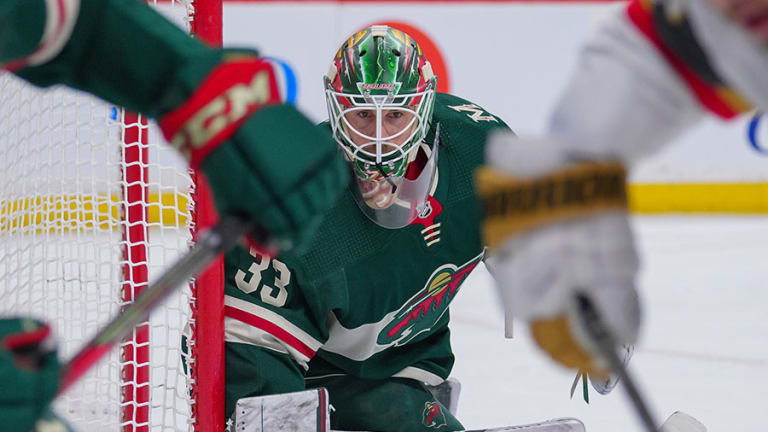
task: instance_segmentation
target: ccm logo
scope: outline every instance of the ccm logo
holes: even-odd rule
[[[213,138],[230,126],[241,120],[257,106],[269,103],[271,98],[270,85],[270,76],[268,71],[263,70],[256,73],[249,84],[237,84],[228,89],[221,95],[212,100],[195,113],[173,137],[170,143],[176,148],[182,150],[187,146],[196,149],[201,148]]]

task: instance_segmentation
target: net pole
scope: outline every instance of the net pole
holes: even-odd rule
[[[193,331],[195,355],[195,365],[193,369],[195,385],[193,392],[195,396],[193,411],[194,431],[199,432],[217,432],[223,430],[225,424],[224,401],[224,270],[223,258],[219,258],[203,275],[197,278],[193,291],[196,304],[196,327]],[[191,23],[192,34],[212,46],[221,46],[223,37],[223,11],[222,0],[194,0],[194,16]],[[214,225],[218,218],[213,203],[212,196],[202,173],[195,173],[194,178],[196,191],[195,196],[195,226],[199,229]]]
[[[148,285],[147,217],[148,193],[148,127],[145,117],[133,113],[123,111],[123,143],[122,152],[124,186],[122,191],[125,204],[122,216],[125,224],[123,229],[124,249],[123,279],[121,289],[121,302],[125,305],[130,304]],[[120,385],[122,412],[121,431],[126,432],[149,432],[149,356],[149,323],[145,321],[135,328],[131,336],[127,337],[121,348],[121,358]]]

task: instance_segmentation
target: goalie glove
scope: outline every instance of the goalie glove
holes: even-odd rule
[[[640,319],[639,303],[634,284],[638,263],[627,218],[624,167],[618,162],[570,162],[557,142],[518,139],[512,135],[500,134],[491,137],[485,158],[492,163],[476,173],[476,186],[486,212],[483,230],[486,243],[492,248],[487,264],[501,289],[507,316],[529,321],[534,339],[554,360],[568,367],[582,370],[596,377],[606,378],[610,372],[606,362],[597,355],[598,351],[583,328],[575,301],[577,293],[588,296],[619,343],[632,343],[636,340]]]
[[[48,326],[36,320],[20,318],[0,319],[0,416],[3,420],[3,430],[30,431],[37,421],[47,413],[49,404],[55,396],[59,385],[59,364],[55,348],[52,343]]]

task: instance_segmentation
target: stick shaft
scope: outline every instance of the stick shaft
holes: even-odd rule
[[[601,354],[609,363],[614,372],[618,375],[623,382],[623,386],[637,415],[647,432],[657,432],[658,423],[650,412],[644,398],[642,397],[634,380],[629,373],[616,351],[617,345],[614,338],[590,300],[585,295],[577,295],[576,299],[584,328],[597,346]]]
[[[217,226],[202,234],[190,251],[172,266],[157,280],[150,285],[131,305],[126,308],[92,338],[62,369],[60,386],[58,394],[62,394],[118,343],[126,337],[137,324],[147,319],[149,313],[179,287],[201,272],[221,253],[226,251],[236,244],[242,236],[252,231],[253,225],[240,217],[234,216],[224,216]]]

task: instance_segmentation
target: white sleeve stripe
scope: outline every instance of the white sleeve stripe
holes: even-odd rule
[[[45,0],[46,18],[43,35],[42,36],[38,48],[45,46],[52,37],[52,36],[60,31],[62,24],[61,20],[65,17],[66,11],[58,0]]]
[[[225,305],[259,317],[274,324],[300,341],[315,352],[324,344],[301,329],[273,311],[255,304],[231,296],[225,295]]]
[[[25,63],[28,65],[38,65],[46,62],[52,59],[59,54],[69,39],[71,35],[78,17],[80,0],[45,0],[46,6],[46,20],[43,36],[37,50],[27,58]]]
[[[443,378],[435,374],[425,370],[411,366],[409,366],[396,373],[392,377],[413,379],[417,381],[426,383],[433,386],[438,385],[444,381],[446,381]]]

